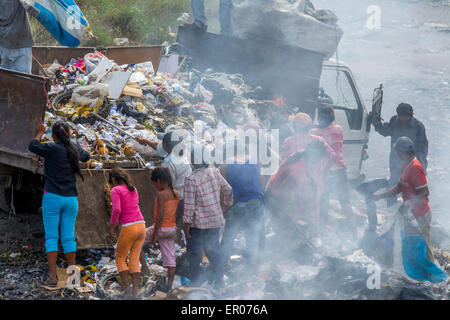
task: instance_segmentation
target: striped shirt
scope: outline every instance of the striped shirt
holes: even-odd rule
[[[233,194],[231,186],[227,182],[216,168],[202,168],[194,170],[185,180],[184,189],[184,215],[183,219],[184,223],[191,224],[191,227],[201,229],[210,229],[223,227],[225,223],[221,206],[221,194],[223,197],[223,203],[228,206],[233,205]]]

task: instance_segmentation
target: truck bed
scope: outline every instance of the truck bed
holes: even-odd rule
[[[47,101],[46,93],[50,88],[49,81],[41,76],[25,74],[0,68],[0,166],[2,174],[14,175],[23,170],[29,171],[33,173],[43,175],[43,160],[28,151],[28,144],[36,134],[36,130],[39,120],[44,118]],[[114,243],[108,236],[108,229],[110,213],[106,204],[104,187],[111,167],[117,165],[125,168],[130,174],[139,192],[141,209],[147,224],[153,223],[153,207],[156,191],[150,183],[151,170],[137,168],[137,163],[129,162],[120,163],[121,159],[117,159],[118,162],[105,163],[103,170],[87,170],[85,164],[81,164],[84,183],[78,178],[79,206],[79,211],[76,223],[76,236],[79,249],[112,247]],[[126,64],[152,61],[154,68],[158,68],[162,50],[162,46],[148,46],[144,47],[104,48],[97,49],[119,64]],[[87,52],[92,52],[95,48],[33,47],[33,54],[42,65],[50,63],[57,59],[62,65],[68,62],[73,58],[82,58]],[[41,179],[36,179],[42,183],[34,184],[33,189],[42,195],[43,184]],[[33,64],[33,73],[40,71],[38,65]]]
[[[211,68],[217,72],[224,72],[234,74],[243,74],[245,82],[254,87],[261,86],[268,94],[270,98],[276,97],[281,95],[285,97],[289,105],[298,107],[308,114],[313,114],[317,106],[320,80],[324,58],[323,54],[298,47],[294,47],[253,39],[244,40],[205,32],[198,32],[195,28],[188,26],[179,26],[177,41],[185,48],[195,67],[201,70]]]

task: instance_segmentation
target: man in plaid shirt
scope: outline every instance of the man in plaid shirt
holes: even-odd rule
[[[191,153],[191,160],[194,170],[185,180],[184,191],[184,195],[185,199],[183,220],[185,225],[184,229],[187,240],[187,251],[189,263],[189,272],[193,285],[201,285],[199,277],[203,248],[211,264],[212,270],[210,281],[215,287],[219,288],[223,286],[223,268],[221,248],[219,243],[220,233],[220,228],[225,225],[221,202],[221,195],[224,207],[230,207],[233,203],[233,195],[231,187],[216,168],[208,166],[203,160],[203,156],[200,164],[196,164],[194,157],[196,153],[203,155],[203,148],[196,146],[193,148],[198,150]]]

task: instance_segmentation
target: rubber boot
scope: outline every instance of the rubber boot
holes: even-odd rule
[[[133,298],[137,298],[137,297],[139,293],[139,285],[141,273],[140,272],[138,273],[133,273],[131,274],[132,280],[132,294]]]
[[[127,270],[119,273],[121,280],[122,284],[122,288],[125,296],[130,296],[130,292],[129,275],[129,271]]]

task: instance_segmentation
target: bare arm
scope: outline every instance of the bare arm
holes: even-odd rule
[[[397,184],[391,188],[381,193],[377,194],[373,194],[372,198],[376,201],[379,200],[393,196],[401,192],[401,183],[399,183]]]
[[[143,145],[147,145],[151,147],[155,150],[156,150],[158,143],[156,142],[151,141],[146,139],[140,138],[136,138],[136,139],[139,143]]]
[[[164,204],[166,200],[168,200],[167,196],[164,194],[158,193],[157,199],[156,199],[158,207],[158,211],[157,216],[155,223],[152,241],[153,245],[155,245],[157,235],[161,227],[163,219],[164,219]]]

